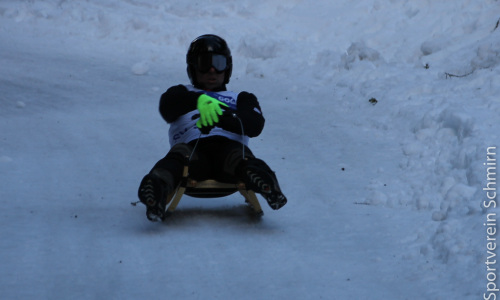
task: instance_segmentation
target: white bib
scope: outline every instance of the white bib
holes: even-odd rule
[[[231,132],[215,126],[208,134],[201,134],[201,132],[196,125],[196,123],[199,117],[193,117],[200,112],[196,109],[181,116],[175,121],[170,124],[169,133],[169,141],[171,147],[178,143],[188,143],[196,139],[201,136],[202,138],[212,136],[223,136],[241,143],[248,146],[249,137]],[[237,93],[231,91],[209,92],[197,89],[191,85],[186,85],[186,87],[189,91],[202,92],[227,104],[231,109],[235,110],[237,106]]]

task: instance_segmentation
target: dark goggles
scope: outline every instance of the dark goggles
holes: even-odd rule
[[[208,54],[203,54],[199,55],[197,59],[196,68],[199,72],[203,73],[207,73],[213,67],[217,73],[221,73],[225,71],[226,70],[228,66],[227,59],[224,55],[207,53]]]

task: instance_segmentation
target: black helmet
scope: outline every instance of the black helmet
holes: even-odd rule
[[[189,79],[194,86],[197,86],[197,82],[195,74],[196,68],[201,71],[208,71],[212,66],[219,72],[225,72],[224,84],[228,84],[232,71],[232,58],[230,50],[225,40],[218,36],[211,34],[206,34],[199,37],[192,41],[186,55],[187,71]]]

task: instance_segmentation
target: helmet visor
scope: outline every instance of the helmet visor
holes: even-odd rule
[[[227,68],[227,59],[224,55],[207,53],[205,54],[200,54],[197,59],[196,68],[196,69],[202,73],[207,73],[212,67],[214,68],[216,72],[220,73],[224,72]]]

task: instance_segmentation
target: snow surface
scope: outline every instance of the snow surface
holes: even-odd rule
[[[485,199],[487,147],[500,147],[500,1],[491,0],[416,1],[363,0],[353,1],[246,0],[178,1],[142,0],[34,1],[0,1],[0,256],[0,298],[7,299],[480,299],[488,292],[486,215],[500,211],[482,206]],[[167,126],[156,111],[160,94],[174,84],[187,83],[184,56],[191,39],[208,32],[224,36],[232,49],[235,66],[229,88],[236,91],[246,90],[257,94],[267,121],[263,135],[250,141],[252,150],[274,168],[290,202],[282,210],[272,211],[263,201],[265,216],[259,222],[248,218],[240,195],[219,199],[183,198],[174,216],[163,224],[148,222],[143,206],[132,207],[140,179],[168,150]]]

